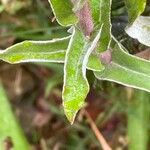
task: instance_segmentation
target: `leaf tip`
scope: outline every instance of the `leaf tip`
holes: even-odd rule
[[[72,125],[74,122],[76,115],[78,111],[73,111],[69,110],[68,112],[68,110],[64,110],[65,112],[66,117],[70,123]]]
[[[76,101],[76,104],[74,100],[74,102],[70,101],[67,101],[63,103],[64,111],[64,112],[66,116],[66,117],[71,124],[71,126],[74,122],[76,115],[80,109],[84,106],[84,102],[83,102]]]

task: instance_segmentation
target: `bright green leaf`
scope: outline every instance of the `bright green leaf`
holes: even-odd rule
[[[0,52],[0,60],[13,64],[19,63],[30,62],[51,62],[64,63],[66,51],[70,38],[71,37],[67,37],[65,38],[60,39],[56,39],[49,41],[25,41],[12,46],[3,51]],[[87,67],[90,70],[99,71],[103,69],[103,67],[97,55],[95,54],[91,54],[93,55],[90,55]]]
[[[126,29],[126,33],[133,38],[137,39],[139,42],[145,45],[150,46],[150,17],[139,16],[133,23],[133,24],[127,27]]]
[[[94,23],[96,26],[99,22],[100,14],[100,0],[90,0],[89,2],[91,7],[92,17],[94,21]]]
[[[12,142],[14,146],[13,149],[16,150],[30,150],[30,147],[23,133],[23,132],[20,127],[11,109],[11,107],[8,101],[4,90],[1,84],[0,87],[0,150],[4,150],[4,142],[7,138],[11,138]]]
[[[130,23],[134,22],[137,17],[139,17],[144,10],[146,5],[146,0],[125,0],[126,5],[129,17],[129,21]]]
[[[99,45],[98,51],[100,52],[105,51],[109,48],[111,40],[111,19],[110,21],[111,15],[111,6],[112,0],[100,0],[100,25],[103,25],[101,36],[100,40]]]
[[[123,85],[139,89],[144,90],[150,92],[150,61],[144,60],[129,54],[124,51],[122,46],[117,42],[111,53],[112,57],[110,62],[109,63],[105,65],[105,69],[104,70],[99,72],[95,72],[95,75],[98,79],[102,80],[106,80],[111,81],[122,84]]]
[[[54,14],[56,18],[58,23],[63,26],[69,26],[77,23],[78,21],[78,19],[72,10],[72,8],[73,8],[70,0],[48,0],[50,4]]]
[[[17,44],[8,48],[4,51],[1,51],[0,55],[0,59],[9,63],[13,63],[30,62],[64,62],[64,59],[67,46],[70,39],[70,37],[66,37],[66,38],[50,40],[51,41],[25,41]]]
[[[94,49],[96,48],[100,38],[102,27],[101,27],[95,38],[94,38],[92,42],[89,42],[89,40],[87,40],[81,31],[76,28],[74,28],[74,33],[73,31],[72,37],[70,41],[69,46],[66,53],[66,57],[64,69],[64,77],[63,96],[63,104],[66,116],[71,123],[73,123],[75,117],[77,112],[79,111],[79,109],[83,107],[85,99],[89,90],[89,87],[88,82],[86,78],[86,67],[90,56]],[[101,70],[104,69],[102,65],[101,66]],[[95,58],[93,57],[94,58],[90,57],[95,60]]]
[[[83,65],[84,55],[86,54],[87,46],[87,40],[81,31],[74,27],[72,35],[66,54],[66,58],[64,68],[64,77],[63,96],[63,104],[65,113],[68,119],[72,124],[73,122],[77,112],[79,111],[79,109],[83,107],[85,98],[86,98],[87,94],[89,91],[89,87],[88,82],[86,78],[85,72],[83,72]]]

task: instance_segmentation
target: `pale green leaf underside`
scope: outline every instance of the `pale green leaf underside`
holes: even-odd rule
[[[139,16],[133,23],[133,24],[127,27],[126,29],[126,33],[133,38],[137,39],[139,42],[145,45],[150,46],[150,17]]]
[[[70,36],[65,38],[60,39],[56,39],[48,41],[25,41],[12,46],[3,51],[0,52],[0,60],[13,64],[19,63],[30,62],[47,62],[60,63],[64,63],[66,51],[70,38]],[[92,54],[89,59],[87,67],[90,70],[99,71],[103,69],[103,67],[99,59],[96,55],[97,54]]]
[[[87,95],[89,90],[89,86],[84,72],[83,71],[83,67],[82,69],[84,57],[86,53],[87,47],[86,48],[87,42],[85,38],[85,37],[81,31],[76,28],[72,29],[74,30],[66,53],[66,57],[64,67],[64,77],[63,96],[63,104],[65,113],[68,119],[72,124],[73,122],[77,112],[83,107],[84,103],[84,101]]]
[[[63,26],[69,26],[77,23],[78,21],[78,19],[72,10],[73,8],[70,0],[48,0],[50,4],[54,14],[56,18],[58,23]]]
[[[95,75],[98,79],[103,80],[113,81],[114,82],[127,86],[143,90],[150,92],[150,61],[145,60],[131,55],[125,52],[119,43],[117,43],[112,52],[112,60],[109,64],[104,67],[106,67],[103,71],[97,72],[95,72]]]
[[[23,132],[19,126],[16,120],[16,119],[13,114],[9,103],[6,96],[5,92],[1,84],[0,85],[0,150],[4,150],[4,142],[9,136],[13,142],[14,150],[30,150],[30,147],[23,133]]]
[[[143,11],[144,11],[146,4],[146,0],[125,0],[126,5],[129,17],[129,23],[135,22],[134,21],[135,19],[140,16]]]

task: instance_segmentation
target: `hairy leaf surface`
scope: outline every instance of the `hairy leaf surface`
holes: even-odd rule
[[[42,62],[62,62],[64,61],[65,53],[70,37],[66,37],[66,38],[50,40],[51,41],[25,41],[17,44],[13,46],[8,48],[0,53],[0,59],[5,61],[9,63],[13,63],[28,62],[37,62],[35,61]]]
[[[99,22],[100,14],[100,0],[91,0],[89,1],[91,8],[92,15],[94,22],[94,23],[96,26]]]
[[[25,41],[12,46],[3,51],[0,52],[0,60],[2,60],[4,61],[12,64],[30,62],[45,62],[64,63],[66,51],[70,38],[70,36],[65,38],[60,39],[56,39],[49,41]],[[87,65],[87,69],[97,71],[99,71],[103,69],[103,67],[97,55],[93,53],[89,57],[88,63]]]
[[[122,46],[117,42],[111,53],[112,57],[110,62],[107,64],[106,65],[104,70],[100,72],[95,72],[95,76],[99,79],[102,80],[106,80],[111,81],[122,84],[123,85],[139,89],[144,90],[150,92],[150,61],[145,60],[131,55],[127,53],[124,51]]]
[[[111,19],[110,21],[111,15],[111,6],[112,0],[100,0],[100,25],[103,25],[100,39],[98,51],[100,52],[105,51],[109,48],[111,40]]]
[[[140,16],[143,11],[144,11],[146,4],[146,0],[125,0],[126,5],[129,17],[129,23],[135,22],[134,21],[135,19]]]
[[[101,27],[95,38],[94,38],[92,42],[89,42],[84,36],[82,32],[75,28],[71,39],[69,45],[66,55],[66,57],[64,69],[64,82],[63,93],[63,97],[64,103],[63,101],[65,112],[67,117],[71,122],[71,124],[74,120],[74,118],[79,109],[83,107],[85,99],[89,90],[89,87],[88,82],[86,78],[86,67],[90,56],[93,51],[97,46],[101,33],[102,27]],[[102,65],[101,64],[101,70],[105,68]],[[96,59],[94,58],[93,58],[94,60]]]
[[[84,104],[84,101],[89,91],[89,86],[88,81],[87,81],[85,72],[83,72],[83,65],[84,55],[86,54],[87,44],[87,40],[81,31],[74,27],[72,35],[66,54],[65,62],[64,67],[64,77],[63,96],[63,104],[65,113],[68,119],[72,124],[73,122],[75,117],[80,108],[82,108]]]
[[[50,4],[54,14],[56,18],[58,23],[63,26],[69,26],[77,23],[78,19],[74,13],[72,9],[73,9],[72,5],[70,0],[48,0]]]

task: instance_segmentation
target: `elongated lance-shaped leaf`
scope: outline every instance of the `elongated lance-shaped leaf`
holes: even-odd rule
[[[86,78],[86,68],[88,61],[89,58],[94,49],[97,47],[97,43],[99,42],[100,34],[101,36],[101,31],[102,27],[101,27],[95,38],[90,43],[85,37],[81,31],[76,28],[74,28],[74,29],[71,40],[70,41],[69,46],[67,50],[65,63],[64,70],[64,77],[63,96],[63,102],[65,113],[68,119],[71,123],[73,123],[75,116],[79,109],[83,107],[85,99],[89,90],[89,87],[88,82]],[[101,64],[101,69],[105,69],[104,68]]]
[[[100,41],[99,44],[99,48],[97,50],[100,52],[105,51],[109,48],[111,40],[111,18],[110,20],[111,16],[111,8],[112,0],[100,0],[100,25],[104,24],[103,25]]]
[[[5,144],[5,142],[9,137],[13,144],[13,150],[31,150],[31,149],[28,142],[27,141],[23,133],[23,132],[20,127],[17,120],[16,119],[11,109],[11,107],[9,103],[4,90],[1,84],[0,85],[0,150],[4,150],[6,149]]]
[[[89,91],[89,85],[84,72],[83,71],[82,65],[83,63],[85,53],[86,55],[87,45],[87,40],[83,34],[79,29],[75,28],[74,27],[71,39],[66,53],[66,57],[64,67],[64,77],[63,96],[63,103],[64,109],[66,116],[71,123],[73,123],[75,117],[80,108],[82,108],[84,104],[84,101]]]
[[[100,14],[100,0],[91,0],[89,1],[90,5],[92,14],[92,16],[94,23],[95,27],[99,22]]]
[[[58,23],[63,26],[69,26],[77,23],[78,21],[78,19],[74,13],[72,9],[73,9],[72,5],[70,0],[48,0],[50,4],[54,14],[56,18]]]
[[[150,17],[139,16],[133,23],[133,24],[128,26],[126,29],[126,33],[133,38],[137,39],[139,42],[145,45],[150,46]]]
[[[25,41],[12,46],[3,51],[0,52],[0,60],[13,64],[19,63],[30,62],[47,62],[64,63],[66,51],[70,38],[70,37],[71,36],[60,39],[56,39],[49,41]],[[90,70],[99,71],[103,68],[101,63],[97,55],[95,54],[91,54],[87,66],[88,69]]]
[[[92,66],[90,67],[94,68],[91,70],[95,71],[97,71],[93,69],[95,68],[96,69],[94,66],[94,59],[96,62],[96,60],[94,57],[92,61],[92,58],[93,57],[92,53],[97,47],[101,34],[103,25],[102,24],[99,30],[97,34],[96,32],[96,35],[93,40],[92,39],[90,43],[89,41],[89,46],[84,57],[83,64],[83,72],[86,73],[86,68],[91,66],[89,65],[92,64]],[[100,71],[104,69],[104,66],[100,63],[100,60],[98,61],[99,63],[101,64],[99,64],[97,69],[100,69]]]
[[[125,0],[126,5],[129,17],[129,23],[130,23],[134,22],[137,17],[139,17],[144,10],[146,5],[146,0]]]
[[[128,107],[128,136],[129,146],[129,150],[146,150],[148,149],[149,133],[150,112],[150,106],[149,108],[150,102],[150,95],[148,92],[137,90],[135,90],[132,95],[130,99],[129,98]]]
[[[95,72],[95,76],[99,79],[102,80],[106,80],[111,81],[122,84],[123,85],[139,89],[144,90],[150,92],[150,61],[149,61],[136,57],[125,52],[123,47],[115,40],[116,44],[112,51],[113,52],[109,51],[109,55],[108,54],[104,54],[103,58],[105,58],[109,56],[111,55],[111,59],[109,57],[109,61],[109,62],[106,63],[105,68],[104,70],[99,72]]]
[[[50,40],[51,41],[25,41],[8,48],[5,50],[0,52],[0,59],[9,63],[13,63],[28,62],[61,62],[59,63],[64,62],[64,59],[66,50],[70,37],[66,37],[66,38]]]

